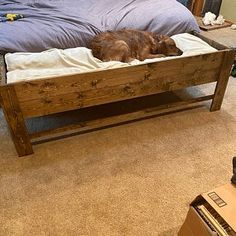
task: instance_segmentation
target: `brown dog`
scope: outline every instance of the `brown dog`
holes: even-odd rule
[[[143,31],[128,29],[113,31],[109,31],[101,33],[96,36],[91,40],[90,45],[94,57],[96,57],[103,61],[114,61],[129,62],[135,59],[142,61],[148,59],[157,58],[167,56],[173,56],[182,55],[182,51],[176,47],[174,40],[167,36],[161,35],[156,34],[151,32]]]

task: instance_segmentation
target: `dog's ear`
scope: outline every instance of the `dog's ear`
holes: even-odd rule
[[[153,39],[157,42],[155,43],[159,43],[163,38],[163,35],[158,35],[160,34],[153,33],[152,38],[153,36]]]
[[[165,40],[163,40],[159,41],[158,45],[159,43],[158,49],[158,53],[166,55],[167,51],[167,46]]]
[[[157,35],[156,37],[158,41],[158,42],[167,40],[169,37],[165,35]]]

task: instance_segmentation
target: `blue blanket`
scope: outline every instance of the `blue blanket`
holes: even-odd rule
[[[24,18],[14,21],[0,22],[0,51],[5,52],[13,52],[20,51],[37,52],[52,48],[63,48],[61,49],[84,46],[88,47],[90,39],[95,35],[102,31],[126,28],[134,28],[142,30],[146,30],[169,35],[186,32],[195,31],[199,31],[198,25],[190,11],[181,4],[175,0],[102,0],[22,0],[5,0],[0,2],[0,14],[13,13],[22,14]]]

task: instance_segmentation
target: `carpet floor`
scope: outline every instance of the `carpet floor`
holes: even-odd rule
[[[168,236],[175,235],[185,218],[189,203],[200,193],[229,182],[232,175],[232,158],[236,153],[236,79],[231,77],[222,108],[216,112],[209,112],[209,102],[205,102],[203,106],[192,109],[131,123],[41,144],[34,146],[35,154],[26,157],[18,158],[10,138],[2,111],[0,110],[0,236],[57,235],[109,235],[133,235],[137,236],[152,235]],[[213,87],[207,86],[191,93],[199,93],[203,94]]]

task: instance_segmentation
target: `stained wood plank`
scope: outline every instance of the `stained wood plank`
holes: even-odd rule
[[[34,153],[33,152],[32,147],[28,133],[25,125],[24,118],[21,111],[18,103],[17,96],[15,90],[13,86],[5,86],[0,88],[1,95],[2,99],[2,106],[7,123],[16,149],[19,156],[22,156],[26,155]]]
[[[224,52],[208,54],[187,58],[183,58],[176,60],[172,60],[118,69],[85,74],[47,80],[35,81],[28,83],[21,83],[14,85],[16,89],[22,111],[25,117],[31,117],[55,113],[65,111],[117,101],[168,91],[174,90],[196,85],[212,82],[217,80],[221,63],[222,63]]]
[[[31,117],[55,113],[59,112],[72,110],[76,108],[80,108],[103,104],[118,101],[159,93],[167,91],[171,91],[183,88],[190,86],[198,85],[210,82],[214,82],[217,75],[217,71],[212,71],[212,70],[207,73],[203,73],[199,72],[203,78],[202,80],[194,80],[194,78],[184,80],[176,82],[177,81],[170,81],[164,83],[160,81],[158,82],[154,80],[147,82],[148,83],[142,82],[132,83],[124,85],[109,87],[97,90],[92,90],[86,91],[81,94],[76,93],[72,93],[68,94],[63,97],[59,96],[45,97],[39,100],[35,100],[27,101],[20,104],[23,108],[23,113],[25,117]],[[211,81],[209,78],[209,74],[210,75]]]
[[[183,73],[194,76],[195,72],[202,70],[216,69],[221,63],[223,52],[218,52],[216,53],[208,54],[183,58],[178,58],[178,59],[140,65],[107,70],[66,76],[48,79],[43,79],[26,82],[23,82],[15,84],[15,88],[20,102],[41,98],[45,95],[50,96],[54,96],[76,92],[99,89],[106,87],[111,87],[134,82],[143,81],[144,79],[149,80],[156,79],[163,80],[167,78],[176,76],[176,80],[180,77],[179,75]]]

